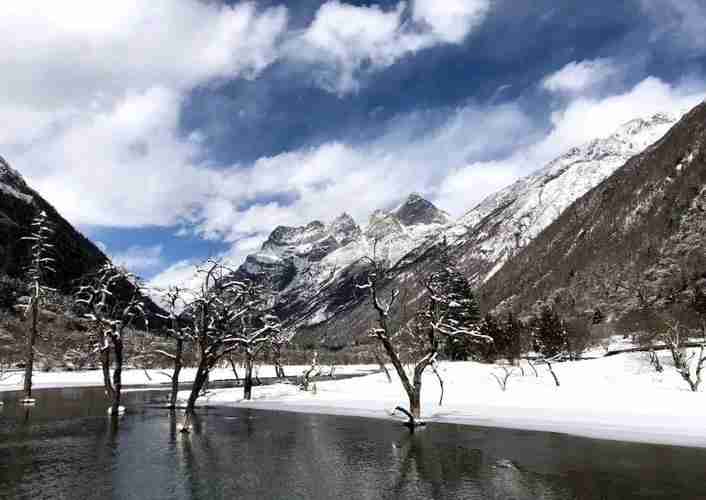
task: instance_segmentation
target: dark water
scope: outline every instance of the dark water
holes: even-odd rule
[[[491,499],[677,499],[706,498],[706,450],[592,440],[555,434],[435,424],[412,436],[395,422],[357,418],[232,409],[202,409],[194,433],[184,436],[176,431],[177,419],[158,405],[166,392],[150,391],[127,393],[125,399],[128,412],[115,427],[105,415],[107,404],[99,389],[56,389],[36,391],[37,406],[27,410],[16,404],[16,393],[0,393],[5,404],[0,413],[0,498],[104,499],[113,498],[146,499],[376,499],[380,498]]]

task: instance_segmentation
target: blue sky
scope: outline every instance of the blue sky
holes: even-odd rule
[[[363,224],[372,209],[390,207],[415,190],[457,217],[487,195],[539,167],[568,148],[609,132],[622,122],[657,111],[680,111],[706,96],[706,5],[699,0],[648,0],[608,1],[426,0],[362,2],[327,0],[228,2],[189,0],[102,3],[85,0],[50,2],[27,0],[0,5],[0,59],[5,89],[0,95],[0,111],[13,126],[0,131],[0,153],[69,219],[119,261],[161,285],[185,278],[193,262],[211,255],[227,255],[237,261],[256,248],[276,224],[297,225],[314,219],[329,220],[345,210]]]

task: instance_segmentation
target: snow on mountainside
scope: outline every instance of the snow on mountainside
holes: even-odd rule
[[[9,165],[0,155],[0,192],[13,197],[26,203],[32,203],[33,197],[22,192],[28,190],[26,183],[18,172],[9,166]]]
[[[613,173],[630,159],[661,138],[679,117],[660,113],[647,118],[639,118],[626,123],[611,135],[571,149],[539,170],[487,198],[453,224],[439,225],[439,233],[428,233],[418,246],[397,260],[390,273],[391,279],[388,286],[405,290],[413,302],[424,296],[424,291],[419,283],[420,277],[434,269],[442,240],[446,239],[451,246],[451,254],[457,261],[460,269],[477,288],[494,274],[514,255],[535,238],[559,216],[573,202]],[[351,300],[330,320],[319,324],[307,332],[306,336],[334,346],[349,344],[351,337],[362,333],[373,318],[370,309],[360,300]]]
[[[278,227],[272,232],[259,251],[248,256],[238,272],[242,277],[256,278],[264,275],[290,302],[294,301],[303,305],[303,301],[313,296],[322,285],[334,283],[339,280],[350,281],[351,270],[357,267],[363,257],[371,255],[374,248],[378,257],[385,259],[392,267],[405,255],[439,233],[449,222],[448,215],[417,194],[412,194],[399,206],[391,210],[377,210],[372,213],[365,228],[361,229],[349,214],[344,213],[327,225],[317,220],[300,227]],[[297,316],[306,316],[308,324],[313,324],[326,320],[338,307],[331,307],[333,299],[315,303],[318,307],[292,311]],[[337,287],[333,285],[332,290],[334,294]]]
[[[633,156],[639,153],[663,136],[677,120],[677,116],[660,113],[645,119],[639,118],[626,123],[610,136],[595,140],[570,150],[533,174],[518,181],[497,193],[490,196],[462,217],[446,237],[464,250],[459,257],[460,263],[472,281],[479,284],[488,280],[514,254],[531,241],[563,212],[570,204],[606,178]]]

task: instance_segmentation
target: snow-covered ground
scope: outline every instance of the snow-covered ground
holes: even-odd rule
[[[599,359],[553,364],[561,385],[557,388],[546,366],[537,366],[539,377],[535,376],[530,366],[523,362],[524,377],[517,366],[507,385],[507,391],[503,391],[491,373],[502,374],[501,367],[471,362],[447,362],[440,364],[446,386],[443,406],[439,405],[439,383],[431,372],[426,374],[423,389],[423,416],[427,421],[569,433],[588,437],[665,444],[706,447],[706,392],[692,393],[673,368],[668,350],[659,352],[664,372],[658,373],[650,366],[644,353],[630,353]],[[290,384],[255,387],[253,401],[242,401],[242,388],[214,390],[198,401],[199,405],[223,405],[264,409],[385,418],[391,418],[391,412],[397,404],[408,405],[400,383],[394,378],[390,384],[382,373],[352,379],[318,382],[315,391],[303,392]],[[181,392],[180,399],[186,399],[189,393]]]
[[[47,372],[35,371],[33,377],[33,389],[39,389],[69,387],[87,387],[103,385],[102,370],[85,370],[83,371],[57,371]],[[122,375],[123,386],[170,384],[171,380],[167,374],[172,374],[170,369],[163,370],[157,369],[144,370],[138,369],[124,369]],[[21,390],[23,382],[23,370],[11,372],[8,377],[0,379],[0,392],[7,391]],[[372,365],[348,365],[335,367],[336,375],[354,375],[369,372],[377,368]],[[234,375],[231,368],[218,368],[212,370],[210,378],[215,381],[222,380],[234,380]],[[180,383],[188,383],[194,380],[196,368],[183,368],[180,373]],[[274,367],[270,365],[264,365],[257,368],[254,372],[260,377],[275,377]],[[289,376],[299,376],[304,370],[306,366],[287,366],[284,373]],[[321,369],[323,374],[329,374],[330,368],[324,365]],[[238,374],[242,377],[244,373],[242,367],[236,365],[238,369]]]
[[[597,359],[553,364],[561,385],[557,388],[546,366],[536,366],[538,377],[526,361],[521,362],[524,374],[516,366],[504,392],[492,374],[503,375],[501,366],[467,362],[442,362],[440,370],[445,381],[444,405],[439,405],[439,383],[430,371],[424,377],[422,415],[427,421],[569,433],[588,437],[676,445],[706,447],[706,392],[692,393],[674,369],[669,351],[657,351],[665,371],[658,373],[650,366],[646,353],[629,353]],[[393,382],[389,383],[382,372],[349,379],[316,382],[316,390],[302,392],[295,385],[283,383],[254,387],[254,400],[242,401],[242,388],[212,390],[198,401],[199,405],[244,407],[262,409],[359,416],[390,419],[403,417],[390,415],[396,405],[407,406],[407,399],[400,384],[390,366]],[[101,385],[101,372],[96,371],[35,373],[35,388]],[[169,379],[158,370],[149,370],[150,381],[142,370],[126,370],[123,377],[126,385],[168,383]],[[362,374],[376,368],[370,365],[337,366],[336,374]],[[0,391],[21,389],[22,375],[18,373],[0,382]],[[234,378],[231,369],[216,369],[211,376],[213,380]],[[187,383],[193,379],[195,369],[184,369],[180,380]],[[275,376],[272,366],[263,366],[258,370],[261,377]],[[305,366],[285,367],[287,375],[300,375]],[[178,394],[182,401],[188,397],[188,390]],[[321,367],[323,374],[328,374],[329,367]]]

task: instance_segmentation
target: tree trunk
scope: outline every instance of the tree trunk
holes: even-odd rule
[[[415,388],[411,384],[402,364],[389,339],[380,336],[380,340],[381,340],[390,360],[398,375],[410,402],[410,411],[415,418],[418,418],[420,414],[419,391],[415,392]],[[421,389],[421,381],[420,379],[419,384]],[[416,414],[414,408],[416,405]]]
[[[252,391],[252,378],[253,362],[253,358],[252,354],[246,351],[244,357],[245,361],[245,365],[244,388],[244,399],[249,400],[251,399]]]
[[[32,382],[34,358],[34,347],[36,340],[37,332],[38,310],[38,305],[35,297],[32,302],[32,325],[27,340],[26,362],[24,380],[24,399],[30,399],[32,395]]]
[[[187,414],[194,411],[196,401],[200,394],[203,386],[207,380],[209,367],[205,356],[201,356],[199,364],[188,401],[186,410]]]
[[[236,382],[238,382],[240,379],[239,375],[237,371],[236,365],[231,355],[230,357],[229,355],[228,359],[235,377]]]
[[[112,415],[118,415],[121,399],[122,380],[121,380],[123,361],[123,345],[122,338],[115,335],[112,339],[115,355],[115,366],[113,374],[113,390],[114,388],[112,407],[111,411]]]
[[[176,407],[179,383],[179,377],[182,366],[183,344],[184,343],[183,339],[178,338],[177,340],[176,351],[174,361],[174,368],[172,378],[172,388],[169,407],[174,408]]]
[[[106,396],[112,401],[114,397],[114,391],[110,375],[110,348],[106,348],[101,351],[101,364],[102,368],[104,385]]]

